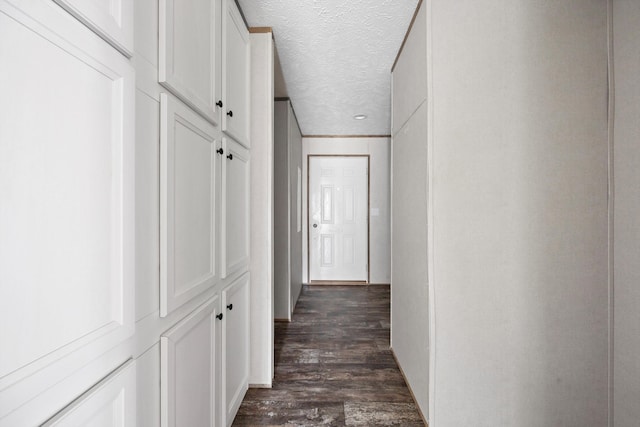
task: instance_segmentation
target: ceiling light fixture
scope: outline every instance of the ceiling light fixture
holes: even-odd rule
[[[363,114],[358,114],[353,116],[353,118],[356,120],[363,120],[367,118],[367,116]]]

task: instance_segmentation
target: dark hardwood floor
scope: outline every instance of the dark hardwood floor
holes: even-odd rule
[[[272,389],[250,389],[239,410],[233,426],[314,426],[318,425],[337,426],[424,426],[413,400],[389,348],[390,318],[390,291],[388,286],[315,286],[304,286],[291,323],[275,323],[275,376]]]

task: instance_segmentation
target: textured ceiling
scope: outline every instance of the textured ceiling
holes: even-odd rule
[[[419,0],[238,0],[250,27],[268,26],[272,27],[287,89],[304,135],[390,135],[390,71],[416,7]],[[352,118],[357,114],[364,114],[369,117],[365,120],[357,121]]]

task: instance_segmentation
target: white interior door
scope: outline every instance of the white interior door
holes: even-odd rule
[[[310,242],[309,249],[310,281],[368,281],[368,156],[339,157],[335,156],[310,156],[309,167],[309,230]]]

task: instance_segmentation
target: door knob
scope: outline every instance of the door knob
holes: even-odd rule
[[[217,315],[216,314],[216,318],[219,320],[222,320],[223,318],[223,314],[221,313]]]
[[[229,117],[233,117],[233,111],[231,110],[227,112],[227,114]]]
[[[233,160],[233,154],[229,154],[228,156],[227,154],[227,158],[230,160]]]
[[[217,101],[216,105],[221,108],[223,107],[223,103],[220,99],[219,101]]]
[[[317,228],[317,224],[313,224],[313,228]]]
[[[216,150],[217,153],[221,155],[225,153],[224,152],[222,148],[220,148]]]
[[[227,309],[230,310],[234,309],[233,308],[233,304],[229,304],[228,306],[227,304]]]

